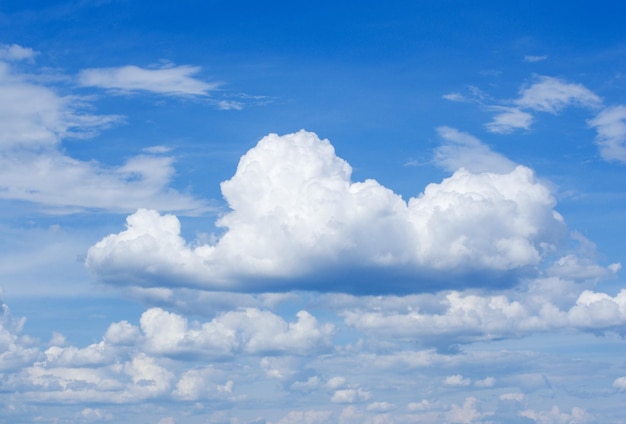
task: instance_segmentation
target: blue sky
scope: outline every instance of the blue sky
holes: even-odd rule
[[[52,422],[191,423],[622,423],[625,415],[626,369],[623,358],[626,323],[626,292],[622,269],[626,231],[626,44],[619,2],[529,2],[514,5],[483,1],[359,2],[294,2],[79,0],[73,1],[5,1],[0,8],[0,423]]]

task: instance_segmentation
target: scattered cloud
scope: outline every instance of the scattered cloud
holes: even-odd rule
[[[53,147],[59,144],[63,138],[85,138],[96,134],[101,130],[123,122],[123,117],[116,115],[94,115],[86,112],[85,101],[75,96],[60,96],[51,89],[28,81],[22,75],[14,73],[8,64],[0,62],[0,124],[3,129],[0,135],[0,149],[39,148]]]
[[[510,133],[517,129],[529,129],[533,121],[533,116],[529,113],[523,111],[516,107],[493,106],[489,109],[499,111],[499,112],[490,123],[486,124],[486,128],[493,133],[505,134]]]
[[[169,187],[174,175],[173,158],[156,154],[166,153],[162,149],[149,151],[145,154],[131,157],[121,166],[107,166],[94,160],[78,160],[66,155],[61,142],[70,138],[89,138],[105,129],[123,122],[124,118],[118,115],[96,115],[88,112],[90,107],[85,99],[74,96],[61,96],[51,88],[31,82],[11,69],[6,63],[0,62],[0,125],[4,129],[0,134],[0,198],[26,201],[39,204],[56,213],[73,212],[89,208],[118,211],[131,211],[147,205],[160,210],[186,210],[189,214],[207,210],[206,203],[187,194],[182,194]]]
[[[594,118],[588,121],[589,125],[596,128],[597,132],[596,142],[600,148],[600,153],[603,158],[608,161],[616,161],[626,163],[626,106],[620,105],[606,108],[602,111]]]
[[[437,132],[445,142],[435,149],[434,162],[439,166],[448,171],[453,172],[458,169],[463,168],[473,173],[491,172],[498,173],[505,173],[513,171],[517,167],[515,163],[504,156],[493,151],[479,140],[471,135],[446,126],[437,128]]]
[[[79,73],[78,80],[81,85],[87,87],[96,87],[108,89],[115,93],[149,92],[171,96],[207,96],[209,92],[217,88],[219,84],[205,82],[193,77],[201,71],[201,67],[185,65],[162,67],[158,69],[150,69],[142,68],[132,65],[113,68],[101,68],[85,69]]]
[[[497,113],[492,121],[485,126],[489,131],[497,133],[508,133],[518,129],[529,129],[533,119],[529,111],[542,112],[556,114],[568,106],[576,106],[594,109],[602,106],[602,99],[581,84],[569,83],[557,78],[545,76],[539,76],[531,85],[520,90],[520,96],[512,101],[513,107],[496,106],[491,108],[502,112]]]
[[[346,324],[373,334],[391,336],[401,339],[414,339],[425,345],[442,346],[505,338],[520,337],[538,332],[557,331],[563,329],[577,329],[583,331],[615,331],[623,334],[626,321],[626,290],[622,290],[616,296],[585,290],[579,295],[574,304],[567,310],[560,309],[544,297],[528,294],[520,301],[512,300],[503,295],[489,296],[481,296],[453,291],[445,295],[437,306],[440,311],[430,313],[421,310],[433,302],[427,299],[408,301],[405,305],[409,312],[388,310],[384,312],[375,309],[369,310],[363,306],[342,312]]]
[[[511,392],[509,393],[505,393],[501,395],[500,395],[499,399],[501,400],[510,401],[514,401],[519,402],[523,401],[525,397],[524,394],[517,392]]]
[[[595,419],[583,409],[578,407],[573,407],[571,413],[561,412],[558,406],[554,406],[550,411],[536,411],[530,409],[520,412],[520,416],[527,418],[539,424],[578,424],[595,422]]]
[[[624,377],[620,377],[616,379],[615,380],[613,383],[613,387],[617,388],[619,390],[626,390],[626,376]]]
[[[457,375],[452,375],[445,378],[446,379],[442,382],[447,386],[452,386],[456,387],[463,386],[469,386],[471,383],[471,379],[467,378],[465,378],[461,375],[459,374],[455,374]]]
[[[9,45],[5,44],[0,44],[0,60],[14,61],[27,60],[32,61],[38,53],[31,48],[21,46],[17,44],[13,44]]]
[[[487,388],[493,387],[495,384],[495,378],[491,377],[487,377],[484,379],[475,381],[474,384],[476,387]]]
[[[538,80],[530,86],[521,90],[519,98],[514,101],[517,106],[524,109],[528,109],[555,114],[567,106],[576,106],[590,108],[596,108],[602,105],[602,99],[581,84],[569,83],[557,78],[543,76],[536,79]]]
[[[457,92],[454,92],[443,95],[442,98],[443,98],[450,101],[461,102],[462,102],[466,101],[466,97],[461,94]]]

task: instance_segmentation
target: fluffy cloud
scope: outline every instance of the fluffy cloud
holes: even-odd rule
[[[0,300],[0,381],[2,377],[2,372],[9,370],[17,369],[41,357],[41,353],[28,338],[20,336],[25,320],[24,318],[18,319],[11,316],[7,305]]]
[[[385,312],[378,310],[348,310],[343,313],[346,323],[361,330],[388,337],[418,340],[422,343],[439,345],[444,340],[448,343],[463,343],[497,339],[505,337],[520,337],[531,333],[573,328],[585,331],[611,330],[624,334],[626,326],[626,290],[622,290],[615,296],[586,290],[581,293],[573,306],[567,310],[562,310],[542,297],[526,296],[524,301],[509,300],[505,295],[483,296],[453,292],[448,293],[439,305],[444,309],[436,312],[421,311],[418,304],[406,304],[407,312]]]
[[[369,289],[376,291],[412,291],[467,284],[467,275],[473,275],[473,284],[487,284],[495,278],[500,280],[540,264],[545,250],[553,247],[564,234],[564,221],[553,209],[555,202],[548,189],[537,180],[531,170],[493,154],[491,163],[509,171],[474,173],[462,168],[438,184],[429,184],[422,194],[406,201],[374,180],[351,182],[351,166],[336,155],[330,143],[306,131],[281,136],[270,134],[241,158],[235,175],[220,186],[231,210],[216,223],[227,230],[217,243],[191,246],[180,236],[180,224],[177,217],[143,209],[128,217],[126,231],[106,237],[88,250],[87,267],[100,279],[118,284],[153,286],[195,286],[213,290],[279,291],[297,288],[354,291]],[[385,287],[361,283],[362,277],[385,279]],[[467,135],[446,130],[449,137],[468,139]]]
[[[334,326],[320,323],[306,311],[297,312],[297,321],[287,322],[271,312],[250,308],[224,313],[207,323],[190,322],[182,316],[157,308],[148,309],[141,315],[139,328],[125,321],[111,324],[100,342],[81,348],[66,344],[65,338],[59,334],[54,337],[49,348],[42,352],[37,348],[26,348],[27,339],[21,339],[16,335],[24,321],[13,321],[5,310],[0,328],[0,386],[2,390],[20,391],[25,399],[40,402],[86,402],[133,403],[153,399],[170,398],[179,400],[220,399],[236,401],[238,397],[233,393],[234,381],[224,371],[223,364],[228,364],[227,358],[236,355],[244,356],[272,355],[261,360],[256,372],[265,369],[266,377],[283,379],[292,375],[299,366],[299,358],[331,351]],[[359,388],[355,393],[357,397],[364,398],[365,392]],[[214,360],[214,365],[206,365],[207,358]]]
[[[221,315],[210,322],[190,328],[186,319],[179,315],[165,311],[159,308],[151,308],[143,314],[140,321],[147,351],[153,354],[168,355],[195,354],[205,356],[220,356],[232,354],[234,350],[241,350],[253,354],[280,352],[287,352],[291,354],[308,354],[322,351],[329,348],[331,344],[330,339],[333,332],[333,326],[329,324],[319,324],[313,316],[305,311],[297,312],[297,322],[288,323],[271,312],[252,308],[239,311],[232,311]]]
[[[492,107],[498,112],[491,122],[486,125],[488,130],[495,133],[509,133],[516,129],[528,129],[532,123],[533,117],[528,111],[544,112],[556,114],[568,106],[576,106],[588,108],[596,108],[602,105],[602,100],[594,93],[581,84],[569,83],[554,77],[541,76],[537,78],[535,82],[529,86],[521,89],[519,97],[511,102],[515,105],[511,107]]]
[[[467,378],[465,378],[461,375],[459,374],[455,374],[457,375],[453,375],[446,377],[443,383],[447,386],[459,387],[468,386],[471,384],[471,379]]]
[[[81,71],[78,78],[80,85],[104,88],[124,92],[144,91],[173,96],[196,95],[208,95],[209,91],[216,88],[218,84],[210,84],[194,78],[194,77],[202,68],[188,65],[162,67],[158,69],[147,69],[131,65],[115,68],[104,68],[88,69]]]

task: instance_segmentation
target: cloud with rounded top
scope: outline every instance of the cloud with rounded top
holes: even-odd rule
[[[555,201],[547,187],[537,180],[530,169],[519,165],[500,172],[470,172],[462,167],[440,183],[429,184],[421,194],[407,200],[372,179],[352,183],[350,165],[338,156],[329,141],[305,130],[282,136],[270,133],[241,158],[235,175],[220,186],[231,210],[216,223],[227,230],[216,243],[192,246],[180,236],[180,223],[175,216],[142,209],[127,218],[127,230],[107,236],[89,249],[86,265],[98,279],[115,284],[150,287],[169,286],[197,287],[209,290],[262,292],[266,291],[311,290],[353,292],[413,292],[494,284],[515,284],[517,277],[543,265],[545,251],[554,250],[566,231],[563,219],[554,209]]]

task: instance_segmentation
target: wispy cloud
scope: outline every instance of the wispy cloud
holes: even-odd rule
[[[460,93],[456,92],[452,92],[444,95],[441,97],[449,101],[462,102],[466,101],[466,98]]]
[[[606,108],[602,111],[594,118],[588,121],[589,125],[596,128],[597,132],[596,141],[600,148],[600,154],[605,160],[626,163],[626,106],[620,105]]]
[[[178,66],[168,66],[157,69],[150,69],[142,68],[132,65],[114,68],[101,68],[85,69],[78,74],[78,81],[82,86],[99,87],[122,93],[142,92],[150,92],[170,96],[206,96],[220,85],[216,83],[208,83],[193,77],[201,71],[201,67],[184,65]]]
[[[446,126],[437,128],[438,134],[442,137],[445,142],[435,150],[434,160],[437,165],[451,172],[453,172],[460,168],[464,168],[473,173],[490,172],[503,173],[510,172],[515,168],[516,164],[504,156],[493,151],[479,140],[471,135]]]
[[[517,129],[529,129],[533,121],[533,117],[530,113],[522,111],[522,110],[516,107],[493,106],[489,109],[499,111],[499,112],[490,123],[486,124],[486,127],[489,132],[503,134],[510,133]]]
[[[131,211],[148,204],[157,209],[168,209],[172,207],[198,211],[207,209],[204,202],[168,187],[174,175],[173,158],[153,155],[154,151],[130,158],[120,166],[107,166],[94,160],[86,161],[74,159],[63,152],[62,142],[69,138],[85,138],[93,136],[110,127],[124,122],[124,117],[117,115],[100,115],[91,113],[89,103],[86,99],[76,96],[60,96],[52,88],[31,82],[4,63],[0,63],[0,125],[3,129],[0,134],[0,198],[35,202],[56,213],[91,208],[121,211]]]
[[[521,90],[519,98],[513,102],[520,108],[556,114],[565,107],[571,105],[589,108],[595,108],[601,106],[602,102],[601,98],[581,84],[569,83],[557,78],[543,76],[530,86]]]
[[[568,106],[575,106],[593,109],[600,107],[602,103],[601,98],[581,84],[569,83],[553,77],[542,76],[536,78],[535,82],[529,86],[520,90],[520,97],[509,102],[515,106],[491,106],[491,110],[499,110],[491,122],[485,125],[488,131],[496,133],[509,133],[517,129],[529,129],[533,119],[531,112],[545,112],[553,114],[557,114],[564,108]]]
[[[532,63],[546,60],[549,57],[546,55],[526,55],[523,60],[525,61],[523,62],[530,62]]]

